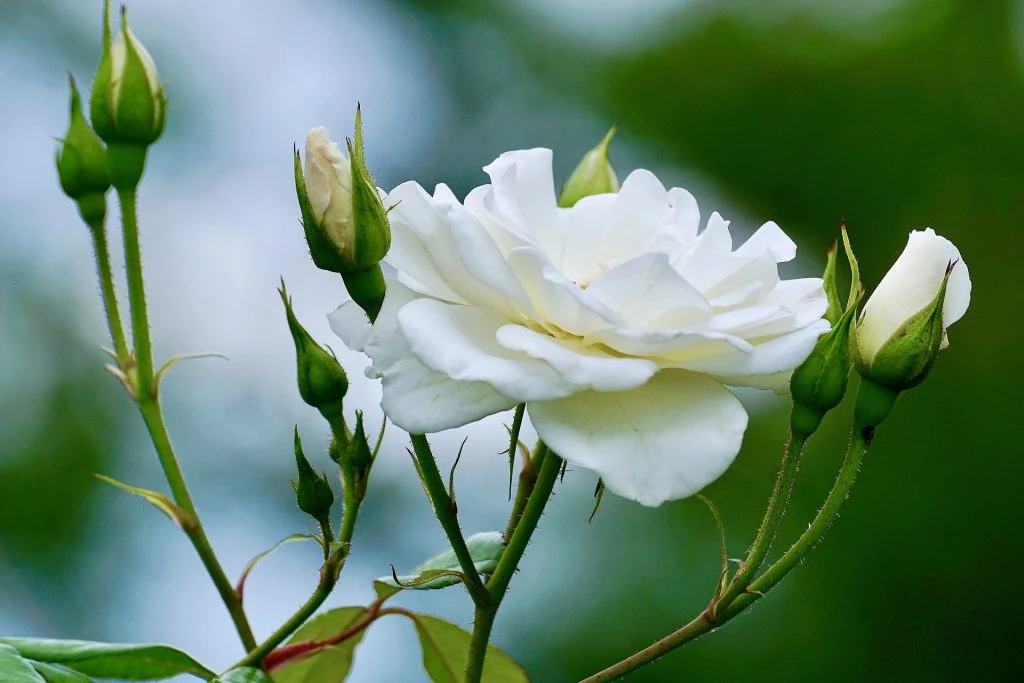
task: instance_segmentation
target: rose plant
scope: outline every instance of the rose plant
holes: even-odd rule
[[[295,504],[315,522],[317,532],[290,536],[249,562],[238,581],[229,580],[209,540],[185,481],[161,411],[161,379],[179,358],[154,366],[136,206],[147,153],[164,128],[166,102],[154,61],[122,17],[119,37],[111,35],[108,0],[105,5],[102,54],[90,101],[91,126],[71,81],[71,122],[57,154],[58,179],[90,230],[113,348],[110,369],[137,405],[166,478],[168,494],[100,478],[149,502],[173,520],[193,545],[231,618],[244,652],[236,663],[219,673],[171,646],[0,637],[0,679],[5,683],[84,683],[94,678],[152,680],[187,674],[228,683],[336,683],[345,679],[364,631],[386,615],[409,619],[419,636],[425,671],[432,681],[526,682],[528,673],[490,642],[491,627],[565,463],[594,471],[608,491],[649,506],[697,494],[726,470],[740,450],[748,415],[731,388],[753,387],[791,393],[790,437],[782,451],[777,479],[753,543],[738,562],[731,562],[723,535],[719,579],[698,616],[656,642],[584,679],[590,683],[614,680],[721,626],[768,593],[818,545],[847,498],[868,448],[899,393],[922,383],[947,343],[947,328],[965,314],[970,298],[970,275],[956,247],[930,230],[911,233],[907,248],[864,305],[858,264],[844,226],[840,234],[850,274],[849,293],[840,297],[838,247],[832,246],[823,278],[783,279],[778,264],[794,259],[797,245],[773,222],[765,223],[743,242],[734,241],[727,221],[714,212],[703,222],[695,198],[682,188],[667,189],[650,171],[635,170],[620,183],[608,157],[612,132],[589,153],[556,194],[550,149],[509,151],[484,168],[491,180],[460,199],[443,183],[430,193],[412,181],[385,192],[376,186],[366,162],[359,110],[347,156],[322,128],[313,128],[293,160],[298,211],[314,265],[340,275],[350,297],[329,318],[346,345],[371,357],[368,375],[382,383],[382,407],[390,423],[407,432],[416,472],[450,545],[406,574],[381,572],[371,604],[322,610],[349,558],[358,554],[353,535],[372,475],[382,442],[346,404],[350,378],[332,351],[309,334],[295,315],[283,283],[280,292],[296,353],[296,383],[301,398],[320,413],[332,433],[326,453],[337,468],[333,476],[315,470],[295,429]],[[511,410],[508,455],[521,469],[506,528],[463,536],[452,476],[442,477],[426,434],[460,427]],[[764,566],[796,483],[799,459],[807,441],[846,394],[852,367],[860,376],[847,455],[819,512],[776,561]],[[322,550],[322,563],[312,595],[273,632],[256,638],[243,603],[246,579],[256,564],[287,541],[312,538]],[[464,586],[474,608],[473,630],[390,603],[409,590],[437,590]],[[106,237],[106,195],[112,186],[120,203],[131,336],[122,320]],[[531,448],[519,439],[528,418],[540,438]],[[712,502],[701,495],[720,525],[721,517]]]

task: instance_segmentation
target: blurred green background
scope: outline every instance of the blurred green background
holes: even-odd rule
[[[748,615],[634,675],[634,681],[1024,681],[1022,550],[1022,436],[1020,256],[1024,249],[1024,2],[1010,0],[641,2],[525,0],[335,2],[308,0],[279,6],[197,1],[131,3],[132,24],[156,58],[172,93],[169,132],[153,154],[141,204],[159,354],[221,350],[234,360],[183,366],[167,384],[170,423],[215,545],[234,574],[251,555],[305,523],[290,507],[289,430],[297,422],[314,444],[325,430],[297,401],[290,345],[273,289],[284,274],[304,320],[327,341],[325,315],[341,298],[339,283],[313,270],[303,252],[290,183],[289,145],[321,122],[343,137],[356,101],[362,100],[371,165],[386,188],[411,177],[427,187],[444,180],[461,195],[485,179],[479,168],[505,149],[553,146],[560,178],[614,121],[622,126],[612,154],[621,175],[641,165],[693,190],[705,216],[718,209],[743,233],[772,218],[795,237],[803,254],[793,272],[814,273],[844,217],[871,288],[901,251],[909,230],[931,226],[958,244],[974,279],[973,304],[927,383],[903,397],[880,432],[841,520],[809,561]],[[217,667],[234,661],[238,647],[190,548],[158,514],[93,480],[94,470],[156,488],[160,475],[130,404],[102,367],[103,328],[92,277],[87,234],[57,187],[51,151],[65,124],[67,68],[85,84],[97,60],[99,3],[0,1],[0,578],[0,630],[11,633],[119,640],[163,640],[190,648]],[[712,521],[699,503],[685,500],[652,511],[609,496],[589,525],[591,474],[572,471],[552,502],[497,624],[495,638],[541,682],[577,680],[635,651],[692,618],[705,605],[717,571]],[[369,578],[415,563],[442,543],[396,435],[392,435],[357,534],[357,549],[334,604],[369,601]],[[763,510],[784,436],[785,400],[744,395],[755,416],[738,463],[706,492],[723,511],[732,555],[742,555]],[[500,527],[507,509],[499,419],[437,440],[447,459],[466,432],[474,458],[460,467],[460,511],[467,530]],[[266,633],[303,600],[315,581],[316,554],[308,549],[269,562],[246,591],[257,629]],[[799,533],[825,495],[845,443],[849,405],[832,414],[807,455],[783,537]],[[381,623],[360,648],[352,681],[421,681],[414,639],[404,626]],[[454,589],[406,603],[469,624],[468,599]],[[372,411],[376,389],[364,381],[348,403]],[[358,378],[360,358],[348,353],[342,357]]]

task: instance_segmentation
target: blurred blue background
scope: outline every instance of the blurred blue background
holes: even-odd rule
[[[310,265],[299,227],[291,177],[291,147],[312,125],[327,125],[337,139],[349,134],[356,101],[362,102],[369,162],[380,184],[448,182],[461,195],[486,178],[478,169],[506,149],[552,146],[560,179],[615,121],[622,125],[612,155],[621,176],[640,166],[696,193],[704,216],[719,209],[742,234],[773,218],[795,237],[802,250],[793,274],[817,273],[842,216],[846,218],[870,288],[901,251],[909,230],[930,226],[959,245],[974,279],[974,302],[927,384],[903,397],[879,436],[842,518],[810,561],[746,616],[633,676],[638,681],[1012,681],[1024,679],[1022,552],[1022,435],[1020,258],[1024,245],[1024,3],[1019,0],[728,1],[470,0],[303,1],[276,3],[137,0],[129,6],[132,25],[157,60],[171,100],[166,136],[151,154],[140,206],[157,355],[216,350],[232,359],[182,363],[164,385],[170,426],[214,545],[233,577],[253,554],[308,524],[292,507],[290,442],[293,423],[326,469],[326,429],[296,395],[292,349],[274,287],[283,275],[308,328],[337,349],[324,318],[343,298],[341,283]],[[160,488],[160,472],[141,424],[116,381],[103,372],[105,336],[87,232],[57,186],[52,155],[66,124],[66,70],[87,88],[98,57],[100,2],[0,0],[0,633],[119,641],[163,641],[186,648],[216,669],[241,656],[224,610],[186,540],[157,512],[89,476],[98,471],[140,486]],[[690,499],[651,510],[608,496],[591,524],[593,474],[576,470],[559,486],[498,620],[494,638],[541,682],[575,680],[618,660],[689,620],[706,602],[717,572],[714,526],[702,505]],[[371,578],[410,567],[444,544],[395,431],[386,443],[334,605],[368,603]],[[771,485],[785,431],[786,400],[754,393],[743,396],[755,416],[738,463],[706,492],[721,507],[734,557],[750,542]],[[462,522],[467,532],[503,527],[508,506],[503,420],[502,416],[435,438],[443,469],[464,436],[470,437],[457,478]],[[316,583],[317,551],[293,544],[256,569],[245,595],[256,631],[266,635],[304,599]],[[409,624],[381,620],[360,645],[351,681],[423,681],[415,637]],[[783,537],[799,533],[825,495],[845,442],[849,405],[833,414],[809,449]],[[400,598],[404,604],[469,625],[469,599],[458,589]],[[360,375],[366,361],[346,351],[341,356],[354,381],[348,404],[379,420],[378,389]]]

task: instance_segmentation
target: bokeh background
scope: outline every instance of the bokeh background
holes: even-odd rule
[[[143,238],[158,356],[214,350],[231,358],[182,363],[164,384],[170,425],[212,539],[233,576],[252,555],[308,523],[292,508],[290,439],[296,423],[324,468],[325,428],[296,396],[292,350],[275,288],[283,275],[310,330],[331,343],[325,316],[342,298],[341,283],[310,265],[300,233],[291,180],[291,145],[315,124],[347,136],[356,101],[363,103],[369,162],[381,185],[448,182],[461,195],[485,179],[479,168],[505,149],[553,146],[562,179],[614,121],[622,125],[612,156],[621,174],[640,166],[695,192],[705,216],[719,209],[742,235],[773,218],[797,238],[802,254],[790,274],[816,274],[844,216],[869,286],[877,283],[913,229],[931,226],[958,244],[972,272],[975,300],[927,384],[903,397],[882,430],[842,518],[807,564],[743,618],[634,675],[634,681],[1012,681],[1024,679],[1022,549],[1021,256],[1024,246],[1024,3],[1019,0],[728,1],[615,0],[340,1],[138,0],[130,4],[131,23],[157,60],[172,97],[167,134],[153,151],[141,195]],[[221,668],[241,655],[225,614],[188,543],[158,512],[89,476],[100,471],[137,485],[160,487],[160,471],[132,406],[102,366],[105,340],[87,233],[57,185],[51,157],[66,123],[66,70],[87,88],[99,50],[100,0],[0,0],[0,632],[102,640],[170,642]],[[557,490],[497,624],[494,638],[543,683],[577,680],[633,652],[688,620],[704,606],[716,575],[716,537],[708,513],[693,499],[651,510],[608,496],[591,524],[593,474],[572,470]],[[411,567],[444,544],[395,431],[387,440],[335,605],[368,603],[371,578]],[[755,417],[736,465],[706,491],[723,513],[733,556],[749,544],[770,488],[785,432],[786,399],[745,393]],[[509,503],[501,416],[434,439],[444,464],[470,436],[456,482],[466,531],[502,528]],[[265,635],[304,599],[316,581],[317,549],[293,544],[255,571],[246,595],[256,630]],[[352,681],[423,681],[415,637],[409,624],[381,620],[359,647]],[[838,464],[849,419],[849,405],[835,411],[809,449],[784,536],[793,537],[813,515]],[[404,604],[469,624],[469,598],[453,589],[401,598]],[[360,375],[365,360],[343,351],[354,385],[348,404],[379,420],[377,389]]]

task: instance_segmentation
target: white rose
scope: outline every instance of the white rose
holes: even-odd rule
[[[354,232],[351,163],[335,142],[330,139],[327,129],[323,127],[316,127],[307,132],[306,149],[303,172],[308,199],[318,225],[327,235],[339,253],[353,253],[355,236]]]
[[[949,344],[944,330],[961,318],[970,304],[971,284],[968,269],[956,247],[947,239],[928,228],[924,231],[912,231],[903,252],[879,284],[863,308],[857,328],[857,340],[861,362],[869,368],[880,349],[912,318],[934,302],[945,277],[947,266],[952,265],[942,310],[943,337],[940,348],[944,348]]]
[[[700,234],[697,201],[683,188],[665,189],[652,173],[640,169],[628,176],[618,193],[585,197],[571,208],[557,207],[549,149],[507,152],[486,168],[492,183],[472,190],[462,205],[444,184],[431,196],[416,183],[404,183],[388,195],[394,240],[387,260],[398,270],[372,331],[355,305],[347,303],[330,316],[333,329],[352,347],[361,348],[374,360],[369,374],[382,379],[384,411],[399,427],[416,434],[458,427],[524,402],[540,438],[570,463],[596,471],[610,491],[650,506],[694,494],[724,472],[738,453],[748,418],[741,404],[724,385],[780,388],[830,325],[821,318],[827,304],[820,279],[780,280],[777,264],[795,257],[795,245],[775,223],[767,223],[735,251],[726,221],[714,212]]]

